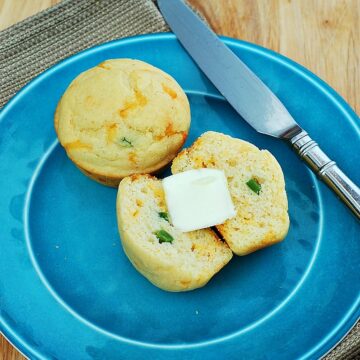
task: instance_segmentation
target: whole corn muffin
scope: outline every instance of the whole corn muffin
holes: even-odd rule
[[[82,73],[74,79],[61,98],[55,113],[55,129],[60,142],[65,149],[68,156],[79,168],[85,174],[95,180],[106,185],[117,186],[122,178],[135,173],[153,173],[168,164],[175,156],[186,140],[190,124],[190,109],[188,99],[179,85],[172,77],[156,67],[138,60],[126,59],[112,59],[104,62]]]

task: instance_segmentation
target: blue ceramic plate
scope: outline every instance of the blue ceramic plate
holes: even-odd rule
[[[359,315],[360,254],[359,225],[354,217],[326,187],[320,183],[287,146],[279,140],[258,134],[241,119],[203,75],[171,34],[159,34],[125,39],[98,46],[67,59],[39,76],[15,96],[2,111],[0,117],[0,173],[1,265],[0,282],[2,330],[11,342],[32,359],[256,359],[274,359],[317,358],[334,346],[352,326]],[[74,77],[106,59],[120,57],[137,58],[153,64],[174,76],[188,94],[192,113],[191,131],[186,146],[206,130],[215,130],[250,141],[260,147],[269,149],[277,158],[285,173],[291,222],[289,234],[284,242],[245,257],[236,257],[202,289],[184,293],[164,292],[151,284],[134,269],[125,256],[120,245],[115,212],[116,190],[97,184],[78,171],[57,142],[53,126],[54,110],[62,94]],[[279,97],[296,119],[342,167],[355,182],[360,182],[360,152],[359,119],[347,104],[328,86],[304,68],[275,53],[251,44],[224,38],[224,42],[250,66]]]

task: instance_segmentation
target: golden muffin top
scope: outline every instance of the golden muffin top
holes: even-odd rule
[[[185,93],[173,78],[161,70],[141,61],[129,59],[115,59],[106,61],[82,73],[74,79],[60,100],[55,115],[55,127],[59,140],[70,158],[80,167],[92,173],[113,177],[123,177],[130,174],[152,172],[166,165],[176,154],[185,141],[190,124],[190,107]]]

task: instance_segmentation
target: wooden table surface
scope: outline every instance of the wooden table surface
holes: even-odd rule
[[[189,0],[206,18],[216,32],[224,35],[249,41],[274,50],[292,59],[308,68],[328,83],[359,113],[360,109],[360,33],[359,29],[360,17],[360,0]],[[5,28],[23,19],[59,2],[59,0],[0,0],[0,30]],[[1,336],[0,343],[0,360],[14,360],[25,359]]]

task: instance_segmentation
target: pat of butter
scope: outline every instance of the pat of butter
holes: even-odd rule
[[[205,228],[221,224],[236,214],[231,198],[228,187],[227,180],[223,171],[215,169],[200,169],[198,170],[192,170],[173,175],[163,179],[163,185],[166,201],[172,224],[181,231],[186,232]]]

